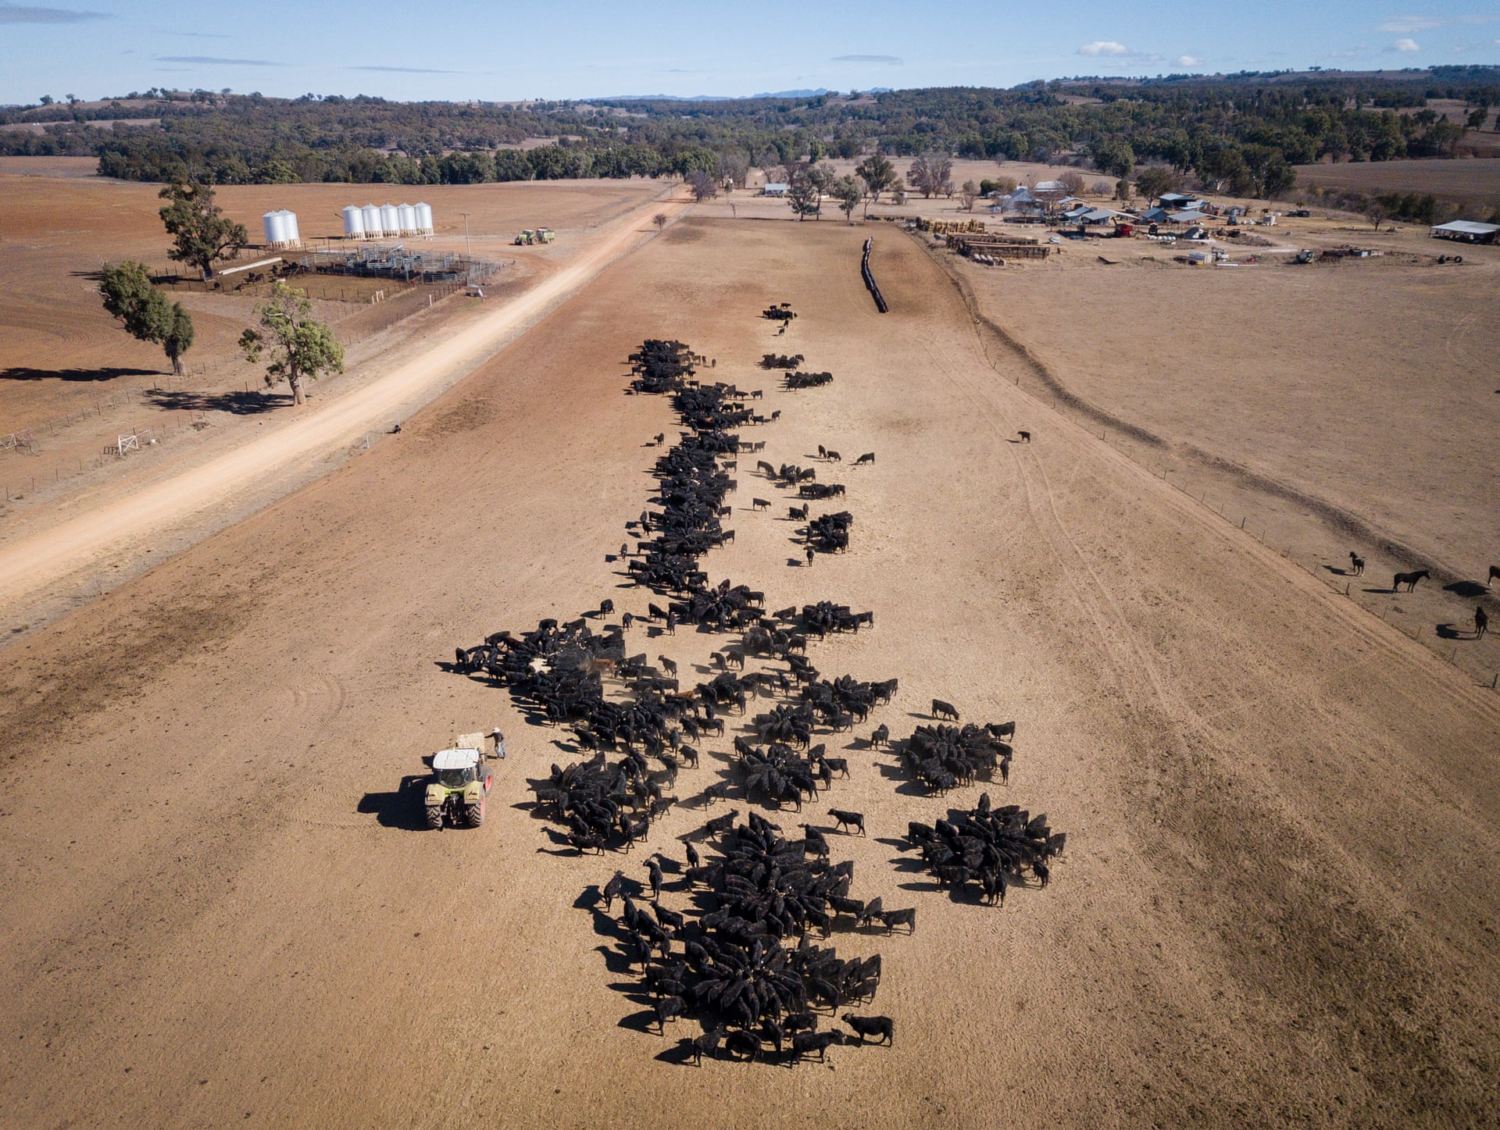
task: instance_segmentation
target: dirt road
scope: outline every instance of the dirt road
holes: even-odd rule
[[[0,607],[19,601],[40,586],[54,583],[98,554],[126,543],[161,536],[161,532],[289,465],[341,447],[369,430],[389,427],[398,408],[420,402],[426,392],[440,388],[456,373],[472,368],[493,353],[512,334],[593,277],[605,265],[640,242],[648,214],[664,210],[675,214],[682,205],[652,203],[619,222],[580,258],[518,295],[371,383],[327,405],[319,405],[190,471],[150,486],[100,508],[88,510],[41,533],[0,548]]]
[[[1500,710],[1452,669],[1027,396],[987,361],[964,306],[935,265],[906,239],[877,237],[877,270],[894,312],[877,316],[857,274],[861,230],[830,224],[687,222],[601,275],[371,453],[0,654],[0,848],[0,993],[0,1085],[7,1124],[598,1126],[812,1125],[882,1130],[912,1126],[1481,1125],[1496,1109],[1500,808],[1495,769]],[[895,865],[905,825],[978,800],[979,785],[933,799],[911,790],[892,756],[837,735],[852,774],[805,814],[772,814],[789,832],[830,805],[865,812],[869,836],[831,837],[836,858],[856,861],[855,893],[920,910],[914,936],[835,932],[840,955],[882,954],[885,974],[871,1010],[895,1018],[894,1048],[833,1048],[828,1065],[677,1064],[672,1049],[691,1024],[653,1033],[592,891],[618,867],[640,878],[644,854],[578,858],[558,848],[527,810],[528,780],[575,756],[552,744],[562,732],[526,725],[500,690],[440,668],[456,644],[599,606],[642,612],[647,599],[606,560],[652,487],[650,437],[674,425],[662,398],[622,395],[625,356],[646,336],[676,337],[717,359],[714,378],[765,389],[767,460],[813,463],[817,444],[878,455],[874,467],[817,466],[855,516],[850,551],[799,566],[785,495],[740,462],[731,545],[706,557],[708,573],[763,588],[769,608],[826,597],[876,612],[876,629],[809,646],[823,673],[901,679],[900,695],[868,720],[905,736],[940,696],[975,720],[1018,720],[1016,770],[997,798],[1045,811],[1070,842],[1047,890],[1015,890],[1002,910],[963,904]],[[472,833],[420,833],[398,787],[453,731],[501,724],[511,745],[485,827]],[[730,775],[734,714],[647,847],[681,861],[678,839],[711,815],[690,803],[706,784]],[[637,624],[630,642],[699,679],[722,636],[646,636]],[[785,393],[754,363],[769,350],[800,353],[836,378],[826,389]],[[756,312],[783,299],[801,315],[781,339]]]

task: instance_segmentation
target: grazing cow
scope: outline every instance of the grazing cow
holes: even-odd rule
[[[931,702],[931,713],[936,718],[947,718],[954,721],[958,721],[960,716],[958,710],[950,703],[934,698]]]
[[[1358,576],[1363,574],[1365,569],[1365,560],[1352,551],[1348,554],[1351,564],[1350,571],[1352,575]]]
[[[694,1038],[690,1042],[694,1066],[701,1066],[702,1057],[706,1054],[711,1058],[715,1056],[724,1035],[724,1028],[715,1028]]]
[[[752,508],[757,511],[769,508],[771,504],[768,500],[757,498],[752,498]]]
[[[1487,614],[1482,606],[1476,606],[1474,617],[1475,633],[1475,639],[1482,637],[1487,633],[1488,619]]]
[[[602,891],[606,912],[610,911],[615,898],[622,897],[628,882],[622,871],[616,870],[613,877],[604,885]]]
[[[860,835],[866,835],[863,813],[844,810],[829,809],[828,813],[836,820],[840,831],[847,827],[857,828]]]
[[[615,608],[613,600],[606,598],[601,603],[598,611],[601,616],[613,614]]]
[[[873,464],[875,461],[875,452],[868,452],[859,456],[855,462],[855,467],[867,464]]]
[[[805,504],[800,507],[793,506],[789,508],[789,517],[793,520],[800,520],[804,521],[808,519],[810,510],[810,504]]]
[[[916,914],[915,907],[882,912],[878,917],[889,933],[896,925],[903,925],[908,928],[908,932],[914,934]]]
[[[717,838],[732,830],[739,815],[738,810],[732,810],[724,815],[705,822],[704,829],[708,834]]]
[[[1430,571],[1426,569],[1408,573],[1397,573],[1393,575],[1392,592],[1399,592],[1402,585],[1407,585],[1407,591],[1414,591],[1416,585],[1420,580],[1430,577]]]
[[[658,999],[653,1005],[653,1010],[660,1034],[664,1035],[666,1020],[680,1017],[685,1010],[686,1003],[681,996],[673,995],[667,995]]]
[[[841,456],[839,452],[831,449],[829,449],[826,454],[827,461],[837,462],[841,462]]]
[[[824,1032],[799,1032],[793,1037],[792,1046],[793,1061],[798,1061],[815,1053],[820,1062],[826,1060],[826,1049],[832,1045],[845,1043],[846,1039],[843,1033],[838,1031],[828,1031]]]
[[[1031,439],[1031,432],[1024,430],[1019,430],[1018,433],[1021,442],[1030,444]]]
[[[735,1030],[728,1034],[725,1041],[725,1049],[730,1058],[742,1062],[753,1062],[760,1053],[760,1038],[751,1032],[742,1030]]]
[[[876,1037],[878,1042],[893,1044],[893,1022],[889,1017],[879,1016],[859,1016],[852,1014],[844,1014],[842,1020],[852,1028],[859,1037],[859,1041],[862,1046],[867,1038]]]

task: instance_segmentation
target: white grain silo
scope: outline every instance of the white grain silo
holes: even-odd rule
[[[382,237],[383,233],[380,208],[372,204],[367,204],[361,209],[366,238],[378,239]]]
[[[433,220],[431,206],[424,202],[419,202],[414,207],[417,220],[417,228],[420,234],[433,235]]]
[[[283,226],[280,211],[270,211],[262,215],[263,222],[264,242],[269,247],[278,247],[283,241]]]
[[[297,248],[301,246],[300,231],[296,213],[286,209],[283,214],[285,241],[286,247]]]
[[[383,204],[380,208],[381,225],[387,236],[399,235],[401,230],[399,212],[395,205],[391,204]]]
[[[342,208],[343,230],[345,239],[365,239],[365,230],[362,210],[359,206],[349,205]]]
[[[418,234],[418,225],[415,210],[410,204],[404,203],[397,206],[401,232],[405,235],[411,235]]]

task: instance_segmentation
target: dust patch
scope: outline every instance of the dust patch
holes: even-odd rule
[[[245,622],[256,604],[249,593],[221,593],[200,596],[180,603],[157,602],[135,610],[123,610],[91,631],[59,633],[68,640],[69,650],[31,657],[23,655],[27,645],[17,644],[6,657],[0,697],[8,706],[0,715],[0,726],[7,735],[8,763],[57,745],[60,735],[73,725],[98,724],[107,708],[135,700],[143,689],[169,667],[184,658],[195,657],[236,632]]]
[[[422,428],[419,434],[424,436],[439,437],[460,434],[482,428],[498,418],[498,411],[492,399],[476,397],[464,400],[443,411],[428,425]]]

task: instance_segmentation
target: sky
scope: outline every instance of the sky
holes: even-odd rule
[[[1115,0],[1075,0],[1066,4],[986,0],[968,6],[924,0],[746,0],[623,4],[613,0],[449,0],[440,4],[337,0],[260,0],[256,3],[167,0],[57,0],[31,5],[0,0],[0,104],[33,103],[43,95],[89,99],[158,87],[222,89],[282,96],[363,93],[397,99],[497,100],[583,98],[630,94],[721,95],[823,87],[837,90],[955,85],[1009,86],[1037,78],[1338,67],[1346,70],[1500,62],[1500,2],[1422,4],[1363,0],[1275,0],[1225,5]]]

